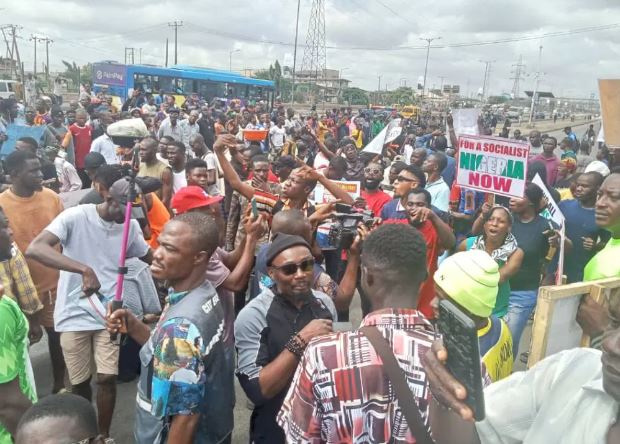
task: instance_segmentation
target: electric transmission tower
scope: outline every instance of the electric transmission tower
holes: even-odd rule
[[[305,76],[309,76],[310,80],[310,85],[316,89],[317,81],[323,78],[326,67],[326,44],[325,21],[325,0],[313,0],[312,7],[306,39],[301,70]]]
[[[514,99],[518,99],[520,90],[520,81],[523,77],[523,69],[526,66],[522,62],[522,55],[520,55],[517,63],[512,65],[515,68],[512,72],[515,76],[510,78],[514,80],[512,90],[512,94]]]
[[[490,79],[492,64],[496,62],[496,60],[480,60],[480,62],[485,64],[485,70],[483,83],[481,101],[485,101],[486,98],[490,89]]]

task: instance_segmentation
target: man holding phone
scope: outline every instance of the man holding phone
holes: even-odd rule
[[[425,357],[425,367],[435,400],[431,408],[431,418],[433,434],[437,444],[460,443],[476,443],[489,444],[513,442],[540,443],[560,442],[564,444],[597,443],[620,443],[620,424],[617,419],[620,396],[620,328],[620,300],[613,296],[609,302],[609,324],[603,344],[603,352],[589,348],[578,348],[566,350],[549,356],[527,371],[514,373],[509,377],[486,388],[484,394],[487,410],[485,420],[474,423],[472,409],[463,401],[467,394],[463,386],[446,368],[447,352],[440,341],[436,341]]]

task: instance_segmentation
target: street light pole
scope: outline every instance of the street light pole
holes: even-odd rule
[[[422,96],[424,99],[426,88],[427,72],[429,59],[430,47],[432,41],[435,40],[441,39],[440,35],[439,37],[431,38],[421,38],[419,39],[427,42],[427,44],[426,63],[425,64],[424,79],[423,84]]]
[[[232,71],[232,54],[235,53],[242,51],[240,49],[237,49],[229,51],[229,71]]]
[[[343,67],[345,68],[341,68],[338,72],[338,91],[337,100],[339,101],[341,97],[342,83],[341,84],[342,76],[342,72],[345,70],[350,69],[347,67]]]
[[[297,50],[298,38],[299,22],[300,6],[301,0],[298,0],[297,10],[296,23],[295,33],[294,50],[293,71],[292,76],[291,99],[291,105],[295,104],[294,103],[295,82],[296,80],[296,60]]]
[[[529,118],[529,123],[531,126],[534,116],[535,105],[536,101],[538,92],[540,78],[542,74],[541,70],[542,64],[542,53],[543,47],[541,44],[539,47],[539,52],[538,69],[535,76],[535,86],[533,91],[531,104]]]

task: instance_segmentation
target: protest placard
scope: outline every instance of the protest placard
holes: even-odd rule
[[[537,172],[531,182],[538,186],[542,190],[546,200],[547,204],[545,210],[540,214],[544,217],[555,222],[559,226],[563,225],[565,219],[559,207],[555,202],[553,198],[545,184]]]
[[[481,110],[478,108],[464,108],[462,109],[456,109],[452,110],[451,115],[452,115],[454,128],[457,135],[479,135],[478,120]],[[446,135],[448,132],[446,129]]]
[[[559,207],[556,203],[548,189],[538,173],[533,178],[532,182],[542,190],[546,201],[546,207],[540,214],[547,219],[552,221],[560,227],[560,247],[556,277],[556,285],[560,285],[562,282],[564,258],[564,245],[566,236],[565,233],[565,219]]]
[[[608,147],[616,149],[620,147],[620,79],[599,79],[599,92],[601,108],[602,122],[605,127],[605,141]]]
[[[574,283],[566,285],[540,287],[531,335],[529,359],[527,364],[529,368],[544,358],[560,351],[589,345],[589,338],[583,331],[576,320],[576,315],[584,295],[588,295],[597,303],[602,305],[611,304],[620,300],[620,278],[610,278],[596,281]]]
[[[402,132],[402,128],[400,125],[402,119],[395,119],[387,124],[380,133],[367,144],[362,151],[377,154],[383,154],[383,149],[384,145],[391,142],[397,138]]]
[[[23,137],[31,137],[39,143],[47,126],[31,126],[33,127],[13,124],[8,124],[6,131],[7,138],[2,145],[0,152],[0,158],[3,158],[7,156],[15,150],[15,145],[18,140]]]
[[[457,170],[457,184],[463,187],[510,197],[523,197],[525,188],[527,172],[527,164],[529,152],[529,144],[525,142],[493,137],[466,135],[461,135],[459,139]]]
[[[354,199],[360,197],[361,189],[361,182],[357,181],[331,181],[347,192]],[[318,204],[328,203],[333,201],[337,199],[326,189],[320,184],[317,184],[314,191],[314,202]]]

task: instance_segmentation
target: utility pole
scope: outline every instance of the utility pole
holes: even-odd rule
[[[166,38],[165,53],[165,67],[169,66],[168,65],[168,61],[169,47],[169,40],[170,39]]]
[[[32,34],[30,40],[34,42],[34,76],[36,80],[37,70],[37,43],[43,41],[44,41],[44,39],[33,35]]]
[[[183,26],[183,21],[175,21],[171,23],[169,21],[168,25],[169,27],[173,27],[174,29],[174,40],[175,45],[174,60],[176,65],[178,62],[178,28]]]
[[[425,64],[424,79],[422,93],[422,98],[424,98],[426,88],[427,72],[429,59],[430,47],[432,41],[435,40],[441,39],[441,37],[435,37],[433,38],[421,38],[419,39],[427,42],[427,44],[426,63]]]
[[[381,92],[381,81],[382,75],[378,75],[377,77],[378,77],[377,101],[378,103],[380,102]]]
[[[513,98],[518,100],[520,89],[520,81],[523,77],[523,69],[526,66],[522,62],[522,55],[520,55],[517,64],[512,65],[515,69],[511,72],[514,73],[514,77],[510,78],[514,80],[512,91]]]
[[[7,58],[13,61],[11,64],[11,68],[14,72],[17,79],[21,78],[22,84],[24,81],[23,65],[20,58],[17,42],[17,30],[23,28],[20,26],[9,24],[8,25],[0,26],[0,29],[4,37],[7,48]],[[9,37],[12,43],[9,46]]]
[[[529,123],[531,125],[533,120],[535,105],[537,98],[538,91],[540,78],[543,73],[541,72],[542,62],[542,53],[543,47],[541,44],[539,47],[539,52],[538,69],[535,76],[535,85],[534,90],[532,96],[531,106],[530,110]]]
[[[49,83],[49,44],[54,42],[50,39],[46,37],[46,38],[40,40],[45,41],[46,47],[46,79],[49,89],[50,84]]]
[[[236,49],[234,50],[230,50],[229,53],[229,71],[233,72],[232,71],[232,54],[235,53],[242,51],[240,49]]]
[[[131,47],[126,47],[125,50],[125,64],[134,64],[135,62],[135,48]]]
[[[490,81],[490,79],[491,65],[497,60],[491,60],[483,61],[485,60],[480,60],[480,62],[485,64],[485,70],[483,83],[483,87],[481,101],[485,101]]]
[[[440,90],[443,95],[443,89],[444,79],[447,77],[443,76],[438,76],[438,77],[440,80]]]
[[[291,99],[291,105],[294,104],[295,80],[296,82],[296,60],[297,54],[298,36],[299,24],[300,6],[301,0],[298,0],[296,20],[295,36],[294,43],[294,50],[293,71],[292,76]]]

